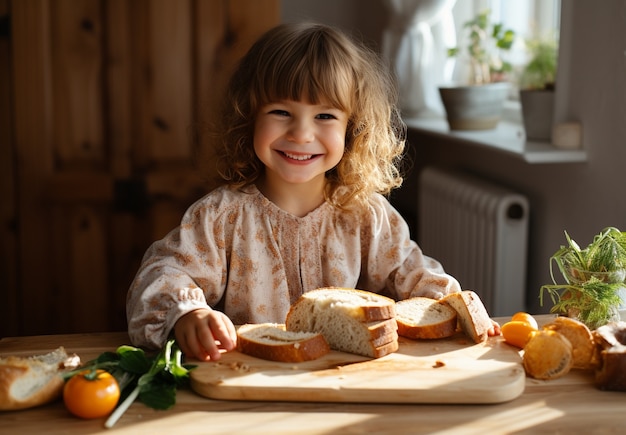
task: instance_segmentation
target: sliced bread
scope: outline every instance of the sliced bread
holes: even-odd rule
[[[385,344],[377,347],[373,347],[372,349],[364,353],[360,353],[362,356],[366,353],[368,354],[364,356],[369,356],[373,358],[380,358],[386,355],[396,352],[399,348],[399,344],[397,339]]]
[[[443,297],[441,301],[447,304],[457,312],[457,317],[458,323],[465,334],[476,343],[479,343],[487,340],[489,330],[493,325],[491,320],[483,303],[477,294],[470,290],[466,290],[459,292],[451,293]]]
[[[262,359],[285,362],[299,362],[313,360],[321,357],[330,351],[329,346],[322,334],[311,332],[302,332],[286,331],[283,325],[267,323],[263,324],[248,324],[240,326],[237,331],[238,339],[238,351]]]
[[[286,320],[286,326],[288,331],[313,331],[321,333],[328,343],[331,349],[346,352],[377,358],[380,352],[375,349],[393,342],[397,342],[397,324],[395,319],[389,319],[377,322],[361,322],[343,313],[338,313],[331,309],[320,311],[313,312],[295,309],[290,311]]]
[[[303,294],[300,299],[304,299],[308,300],[310,309],[315,310],[325,310],[330,307],[334,310],[343,312],[356,320],[363,322],[371,322],[390,319],[395,317],[395,301],[390,298],[374,293],[362,290],[336,287],[326,287],[309,291]]]
[[[17,356],[11,356],[0,358],[0,410],[13,410],[24,409],[45,404],[61,397],[64,382],[62,375],[64,371],[78,368],[81,359],[75,355],[68,355],[62,346],[55,350],[46,354],[27,357]]]
[[[457,313],[453,308],[446,304],[430,298],[422,297],[416,297],[404,300],[396,302],[396,319],[398,327],[398,334],[409,339],[438,339],[452,336],[456,332],[457,324]]]
[[[360,322],[364,330],[363,335],[368,337],[368,340],[376,347],[381,346],[390,342],[398,340],[397,323],[395,319],[389,319],[375,322]],[[355,328],[357,327],[355,323]]]
[[[397,324],[395,318],[395,301],[380,295],[358,290],[334,288],[326,288],[308,292],[301,296],[291,307],[286,318],[286,329],[290,331],[303,332],[318,332],[323,334],[331,349],[346,352],[377,358],[396,351],[398,347]],[[392,316],[384,319],[368,320],[373,317],[378,318],[385,316]]]

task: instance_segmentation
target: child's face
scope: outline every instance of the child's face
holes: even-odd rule
[[[254,133],[254,148],[257,155],[266,167],[266,177],[274,181],[297,184],[323,181],[326,172],[336,166],[343,156],[348,118],[348,114],[338,109],[325,104],[312,104],[301,101],[286,100],[262,106],[257,115]]]

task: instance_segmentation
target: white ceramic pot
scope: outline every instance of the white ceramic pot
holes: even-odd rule
[[[500,121],[502,110],[508,94],[510,86],[506,81],[488,84],[448,87],[440,87],[439,91],[442,102],[446,111],[447,120],[451,130],[485,130],[494,129]]]

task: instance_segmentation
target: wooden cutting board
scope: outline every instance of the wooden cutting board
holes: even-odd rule
[[[502,337],[491,337],[483,344],[475,344],[460,333],[452,338],[432,341],[416,341],[400,338],[400,347],[396,353],[374,360],[356,355],[333,351],[320,359],[303,363],[280,363],[251,357],[235,351],[224,354],[218,362],[198,363],[198,367],[191,372],[191,387],[199,395],[214,399],[264,401],[349,402],[364,403],[415,403],[486,404],[510,401],[521,395],[525,386],[525,375],[518,350],[504,342]]]

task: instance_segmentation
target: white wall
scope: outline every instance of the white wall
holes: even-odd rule
[[[433,163],[464,168],[513,188],[527,195],[531,204],[531,212],[527,293],[527,309],[534,312],[547,311],[548,307],[541,308],[538,303],[539,287],[549,281],[549,258],[565,241],[563,231],[567,231],[581,245],[589,243],[595,234],[607,226],[615,226],[626,231],[626,0],[604,0],[600,2],[564,0],[562,4],[563,14],[560,64],[557,85],[557,120],[577,120],[583,124],[583,141],[589,157],[588,162],[577,164],[551,164],[531,165],[512,157],[414,133],[410,137],[411,146],[415,149],[417,165]],[[283,21],[311,19],[339,26],[378,42],[387,17],[382,1],[370,0],[331,1],[327,0],[283,0]],[[409,177],[403,188],[404,193],[415,191],[414,178]]]

